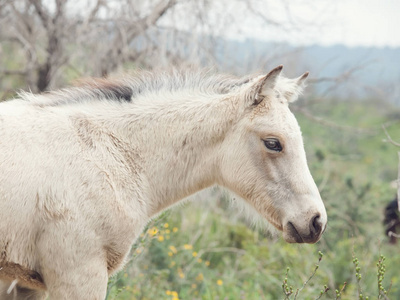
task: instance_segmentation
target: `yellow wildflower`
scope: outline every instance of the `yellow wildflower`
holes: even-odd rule
[[[208,266],[210,265],[210,261],[205,261],[205,265]]]
[[[201,263],[203,261],[201,260],[203,259],[199,258],[197,259],[198,263]]]
[[[178,293],[176,291],[172,291],[171,294],[173,297],[178,297]]]
[[[171,291],[169,290],[167,290],[166,293],[166,295],[171,295]]]
[[[159,230],[155,227],[152,227],[154,228],[149,229],[148,233],[152,236],[156,235],[158,231]]]
[[[198,253],[194,251],[192,254],[193,257],[195,257],[199,254]]]
[[[223,282],[220,278],[218,281],[217,279],[217,285],[221,286],[222,284],[223,286]]]
[[[193,283],[191,286],[193,289],[197,288],[197,285]]]
[[[178,230],[178,228],[176,227],[175,228],[174,226],[173,231],[175,234]]]
[[[168,229],[166,229],[165,232],[166,234],[170,234],[170,230]]]
[[[185,244],[184,247],[184,249],[189,250],[193,249],[193,246],[189,244]]]
[[[173,255],[173,253],[172,252],[168,252],[168,256],[172,257]]]
[[[199,273],[197,277],[196,278],[197,281],[203,281],[204,277],[202,273]]]
[[[169,226],[168,222],[167,224],[166,222],[164,225],[164,228],[168,228]]]
[[[169,245],[169,249],[175,254],[177,253],[177,251],[176,247],[175,247],[171,245],[170,247]]]
[[[164,236],[160,235],[158,238],[158,242],[159,240],[160,242],[164,241]]]

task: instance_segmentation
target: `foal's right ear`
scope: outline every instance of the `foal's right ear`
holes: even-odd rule
[[[283,65],[281,65],[275,68],[266,75],[261,76],[255,79],[255,81],[252,88],[253,94],[253,98],[254,100],[253,105],[258,105],[264,98],[267,95],[268,91],[274,89],[275,86],[278,78],[283,68]]]

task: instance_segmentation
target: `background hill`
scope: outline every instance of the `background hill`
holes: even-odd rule
[[[259,40],[249,39],[242,41],[220,39],[216,41],[220,48],[216,55],[219,59],[218,64],[230,69],[239,69],[244,70],[250,65],[252,69],[266,70],[270,67],[281,63],[286,66],[285,72],[289,72],[288,75],[295,76],[300,74],[305,70],[309,70],[314,83],[312,92],[316,95],[321,96],[336,97],[342,99],[354,98],[361,99],[380,99],[400,106],[400,48],[380,47],[349,47],[342,45],[326,46],[312,45],[314,46],[296,47],[288,44],[264,42]],[[264,63],[258,66],[254,63],[265,57]],[[231,60],[226,60],[226,53],[232,55]],[[253,58],[254,64],[250,62]]]

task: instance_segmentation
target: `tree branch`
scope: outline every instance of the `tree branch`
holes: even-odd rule
[[[139,34],[147,30],[150,26],[155,25],[160,18],[172,7],[176,4],[176,0],[170,0],[166,1],[160,1],[154,8],[150,14],[137,21],[137,24],[135,24],[135,29],[128,37],[129,42],[131,40]]]
[[[400,152],[398,152],[398,156],[399,162],[398,167],[398,171],[397,188],[397,193],[398,209],[400,213]]]
[[[49,29],[49,17],[47,13],[43,8],[42,1],[40,0],[29,0],[29,1],[34,7],[36,12],[39,17],[44,28]]]
[[[395,142],[388,133],[385,126],[383,124],[382,127],[384,131],[387,138],[388,139],[383,141],[386,142],[388,142],[398,147],[400,147],[400,143]]]
[[[389,238],[390,237],[400,238],[400,234],[397,234],[392,231],[389,231],[388,234]]]
[[[366,129],[349,126],[341,125],[336,124],[336,123],[325,120],[322,118],[314,116],[313,114],[304,108],[300,107],[293,107],[292,110],[295,111],[299,112],[309,119],[325,126],[334,128],[348,131],[352,131],[356,133],[367,134],[374,134],[378,133],[378,129],[373,128],[369,129]]]
[[[27,69],[21,70],[12,70],[4,69],[0,69],[0,75],[1,77],[4,76],[16,75],[17,76],[24,76],[26,75],[28,71]]]
[[[398,161],[399,159],[398,169],[397,188],[397,193],[398,209],[400,212],[400,150],[398,153]],[[400,147],[400,143],[393,141],[393,140],[387,131],[385,125],[382,125],[382,127],[384,131],[387,138],[388,139],[383,141],[388,142],[398,147]],[[393,234],[393,236],[397,236]]]

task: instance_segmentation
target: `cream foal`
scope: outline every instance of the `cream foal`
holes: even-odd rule
[[[327,216],[323,203],[308,168],[299,125],[287,105],[299,96],[308,73],[296,79],[287,79],[280,75],[282,66],[263,76],[239,78],[202,71],[141,72],[116,80],[91,80],[77,87],[40,95],[23,94],[20,99],[0,103],[0,276],[4,289],[1,299],[45,299],[47,295],[52,299],[105,299],[108,277],[122,268],[132,245],[149,220],[163,210],[191,194],[216,184],[228,188],[239,196],[279,230],[287,242],[314,243],[319,240],[326,226]]]

